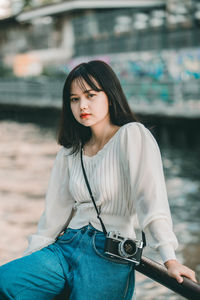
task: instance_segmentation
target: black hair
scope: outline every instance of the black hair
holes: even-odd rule
[[[104,62],[99,60],[94,60],[86,63],[82,63],[76,66],[68,75],[65,82],[63,90],[63,99],[62,108],[58,133],[58,143],[67,148],[72,148],[71,154],[80,152],[81,143],[85,144],[86,142],[90,140],[92,133],[90,127],[87,127],[81,124],[74,118],[70,105],[70,94],[72,82],[76,79],[82,90],[86,90],[84,83],[85,81],[94,91],[104,91],[108,98],[109,102],[109,108],[110,120],[112,124],[119,126],[132,122],[136,122],[139,120],[131,110],[125,96],[118,78],[110,66]]]

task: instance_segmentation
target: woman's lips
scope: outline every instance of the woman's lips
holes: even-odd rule
[[[90,114],[81,114],[80,117],[82,118],[86,118],[90,116]]]

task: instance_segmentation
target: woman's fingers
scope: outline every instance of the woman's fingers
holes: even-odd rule
[[[181,283],[183,282],[183,278],[182,276],[186,277],[190,279],[195,282],[197,282],[195,275],[195,272],[191,269],[186,266],[181,264],[176,260],[170,260],[166,262],[165,265],[166,266],[168,270],[168,274],[172,277],[176,279],[179,283]]]
[[[189,269],[189,270],[184,273],[180,274],[190,279],[195,282],[197,282],[195,275],[195,272]]]
[[[168,274],[172,277],[176,279],[179,283],[182,283],[183,282],[183,278],[177,270],[172,270],[168,269]]]
[[[182,283],[183,282],[183,278],[182,276],[186,277],[195,282],[197,282],[195,275],[195,272],[192,270],[182,265],[180,265],[180,267],[169,268],[168,270],[168,274],[172,277],[176,279],[179,283]]]

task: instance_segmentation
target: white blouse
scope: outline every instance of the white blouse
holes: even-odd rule
[[[101,217],[108,231],[118,230],[125,237],[135,238],[135,233],[134,226],[136,214],[141,228],[145,232],[147,243],[150,247],[159,250],[161,257],[164,262],[170,259],[176,259],[175,250],[178,246],[178,242],[172,228],[172,223],[166,189],[162,163],[159,147],[155,139],[149,130],[142,124],[138,122],[131,122],[120,127],[113,137],[93,156],[82,155],[86,172],[97,206],[101,206]],[[80,153],[69,155],[70,149],[62,147],[57,154],[51,175],[46,196],[45,209],[39,221],[37,232],[29,237],[29,245],[24,254],[25,255],[29,254],[46,246],[54,242],[59,234],[65,227],[80,228],[86,225],[90,222],[95,228],[102,231],[102,229],[88,191],[81,168]],[[72,209],[76,206],[76,211],[73,217],[71,214]]]

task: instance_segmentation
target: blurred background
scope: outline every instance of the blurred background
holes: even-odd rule
[[[0,265],[21,256],[27,245],[27,236],[35,232],[37,223],[44,207],[44,199],[52,166],[59,147],[56,143],[56,135],[62,99],[62,88],[67,74],[76,64],[93,59],[102,59],[113,67],[119,78],[131,107],[145,126],[152,129],[161,151],[167,188],[175,232],[179,241],[177,256],[180,261],[195,270],[199,277],[200,271],[200,195],[200,34],[200,1],[196,0],[126,0],[122,1],[116,0],[67,0],[0,0],[0,211]],[[184,299],[155,282],[137,273],[137,300]],[[159,254],[147,248],[144,254],[160,262]]]

